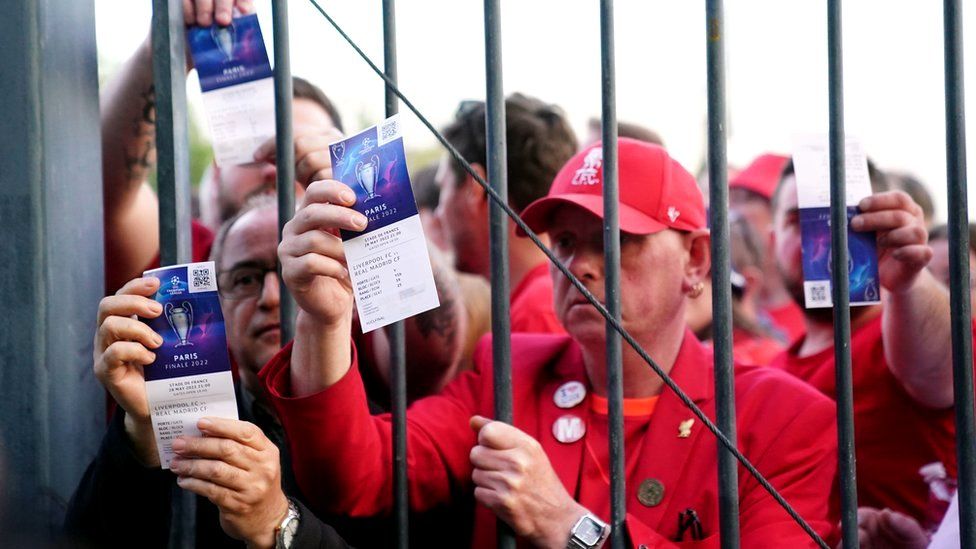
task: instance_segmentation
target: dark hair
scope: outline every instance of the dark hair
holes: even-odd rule
[[[904,191],[912,198],[914,202],[920,206],[923,212],[926,222],[932,220],[934,216],[934,205],[932,197],[927,188],[921,181],[911,174],[903,172],[897,173],[889,173],[889,179],[892,185],[892,188]]]
[[[336,107],[320,88],[300,77],[293,76],[293,98],[310,100],[320,106],[329,116],[332,120],[335,127],[340,131],[344,131],[340,115]]]
[[[516,93],[505,99],[509,204],[516,210],[521,210],[534,200],[546,195],[558,170],[576,153],[577,143],[575,135],[559,108],[527,95]],[[487,166],[485,104],[481,102],[466,101],[461,103],[455,120],[444,129],[443,133],[445,137],[469,163]],[[460,163],[455,162],[453,168],[459,184],[465,180],[466,173]]]
[[[629,138],[665,147],[664,142],[659,133],[647,127],[638,124],[625,121],[617,121],[618,138]],[[594,117],[589,120],[589,129],[599,132],[602,128],[602,122],[600,118]]]
[[[879,169],[875,163],[869,158],[867,158],[868,173],[873,194],[884,192],[891,189],[891,184],[886,173]],[[781,174],[776,188],[771,198],[772,207],[774,212],[777,211],[779,196],[787,176],[795,174],[795,169],[793,159],[791,158],[785,165]]]
[[[415,198],[418,208],[433,210],[437,208],[439,201],[439,189],[435,182],[435,177],[439,166],[435,163],[426,166],[414,172],[410,178]]]

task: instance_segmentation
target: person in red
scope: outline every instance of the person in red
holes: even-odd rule
[[[576,137],[560,109],[536,98],[514,93],[506,99],[508,190],[509,206],[518,211],[545,194],[556,173],[577,150]],[[440,189],[438,207],[435,211],[459,271],[490,279],[489,198],[478,182],[446,154],[441,161],[435,180]],[[565,333],[552,308],[552,286],[544,254],[530,241],[514,237],[515,223],[508,221],[509,243],[508,251],[511,287],[510,302],[510,324],[512,332]],[[444,129],[445,137],[483,178],[487,179],[485,106],[483,102],[467,101],[461,104],[455,120]]]
[[[471,547],[494,548],[496,517],[508,523],[524,543],[542,547],[598,547],[606,537],[609,506],[605,360],[605,320],[561,273],[553,269],[554,307],[570,335],[518,334],[512,336],[514,424],[487,420],[492,408],[491,344],[485,341],[476,354],[475,370],[458,376],[441,394],[416,401],[407,413],[409,496],[413,510],[462,501],[472,493],[477,502]],[[328,179],[310,184],[300,212],[285,228],[279,252],[284,277],[299,306],[295,341],[267,364],[260,374],[290,440],[298,482],[314,507],[358,516],[388,512],[392,504],[390,416],[369,416],[355,346],[350,344],[352,293],[340,240],[327,231],[334,229],[363,230],[367,220],[348,207],[355,199],[349,187]],[[709,240],[702,197],[691,175],[658,146],[620,138],[619,143],[622,324],[709,416],[715,416],[712,357],[683,323],[687,296],[698,293],[710,267]],[[718,547],[717,441],[632,349],[623,355],[627,498],[626,530],[609,534],[628,537],[632,547]],[[736,368],[738,447],[818,532],[830,531],[825,503],[835,471],[834,407],[829,400],[796,379],[768,368]],[[602,149],[598,143],[576,154],[558,173],[547,196],[532,203],[523,213],[529,226],[549,234],[554,252],[598,300],[604,295]],[[815,544],[757,482],[739,469],[740,536],[744,547],[811,547]]]
[[[852,218],[850,226],[854,231],[877,231],[879,276],[883,288],[881,305],[851,308],[851,340],[858,503],[862,506],[893,509],[924,523],[930,522],[930,490],[918,470],[927,464],[941,462],[950,476],[955,476],[956,464],[954,434],[949,299],[947,291],[925,267],[932,257],[921,210],[904,191],[883,192],[884,176],[876,170],[872,177],[875,193],[859,202],[860,214]],[[833,399],[836,394],[833,338],[832,309],[805,309],[806,334],[771,363],[772,367],[790,372]],[[800,229],[795,174],[789,164],[774,198],[774,236],[776,260],[797,303],[804,303]]]
[[[805,328],[802,309],[793,300],[783,281],[782,276],[776,266],[770,245],[773,219],[771,200],[783,170],[789,158],[778,154],[766,153],[759,156],[729,181],[729,205],[730,211],[742,216],[749,224],[764,244],[766,261],[762,269],[762,288],[759,296],[761,312],[779,333],[784,344],[794,341],[804,333]]]

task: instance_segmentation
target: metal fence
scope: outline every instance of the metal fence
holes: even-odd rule
[[[682,399],[719,439],[720,527],[722,548],[739,547],[737,467],[740,463],[761,480],[761,476],[735,448],[736,434],[732,350],[730,270],[725,120],[724,18],[722,0],[707,0],[705,14],[708,90],[708,164],[713,265],[712,269],[717,425],[712,424],[686,396]],[[397,87],[394,0],[383,0],[384,72],[373,63],[315,0],[309,0],[377,73],[386,87],[386,115],[397,113],[399,97],[484,187],[492,202],[490,215],[492,319],[496,420],[512,421],[507,225],[509,216],[544,248],[507,204],[505,110],[502,87],[501,16],[499,0],[484,0],[488,181],[479,178]],[[976,547],[976,467],[970,316],[961,15],[959,0],[944,0],[945,69],[948,183],[950,213],[952,329],[962,545]],[[607,356],[611,474],[611,528],[623,533],[626,510],[623,435],[621,353],[623,336],[676,393],[683,394],[625,331],[620,324],[618,195],[613,12],[613,0],[600,1],[606,290],[605,309],[576,281],[572,281],[607,318]],[[188,183],[186,176],[186,136],[181,3],[176,0],[155,0],[153,34],[158,117],[160,212],[163,263],[185,261],[189,258]],[[834,327],[843,541],[846,547],[858,547],[848,281],[841,270],[833,272]],[[831,215],[833,265],[848,264],[845,200],[843,78],[840,0],[827,1],[829,79]],[[294,211],[290,71],[288,53],[287,0],[273,0],[278,159],[279,222],[283,225]],[[393,410],[395,518],[399,547],[407,547],[407,510],[404,341],[402,324],[392,328],[392,394]],[[294,303],[282,306],[283,342],[293,331]],[[186,498],[177,500],[185,536],[193,528]],[[499,521],[499,547],[514,547],[514,538],[505,524]],[[547,250],[544,250],[566,277],[574,278]],[[625,547],[624,535],[613,536],[613,548]],[[820,546],[826,546],[808,526],[798,519]],[[787,503],[764,484],[788,510]]]
[[[511,217],[606,318],[611,471],[611,527],[622,533],[626,510],[623,439],[621,354],[623,342],[633,347],[718,439],[721,541],[723,548],[739,547],[737,470],[740,465],[756,478],[821,546],[826,546],[735,447],[736,434],[732,351],[728,205],[726,171],[724,21],[722,0],[706,0],[704,34],[707,44],[709,172],[717,418],[715,423],[705,416],[623,328],[620,321],[618,200],[613,11],[613,0],[600,1],[605,226],[606,306],[601,305],[520,220],[507,203],[505,113],[502,80],[500,1],[484,0],[488,167],[487,182],[464,161],[397,86],[394,0],[383,0],[384,70],[372,62],[315,0],[309,0],[378,75],[386,90],[386,115],[397,112],[400,101],[413,112],[485,189],[491,201],[492,320],[496,419],[511,422],[512,415],[507,224]],[[961,2],[944,0],[947,186],[949,199],[952,341],[962,547],[976,547],[976,424],[974,420],[963,85]],[[182,4],[181,0],[154,0],[153,34],[162,265],[190,260],[190,201]],[[832,277],[840,469],[844,546],[857,547],[857,533],[848,281],[840,269]],[[827,0],[829,74],[831,215],[833,265],[848,263],[845,201],[843,79],[840,0]],[[291,79],[288,48],[287,0],[273,0],[279,220],[282,226],[294,212],[294,155],[291,122]],[[407,547],[406,404],[404,338],[402,324],[391,329],[395,515],[399,547]],[[173,546],[187,547],[193,544],[194,498],[174,497]],[[287,341],[293,333],[294,304],[282,285],[282,340]],[[505,525],[499,521],[499,547],[514,547],[514,537]],[[624,535],[615,535],[613,547],[625,547]]]

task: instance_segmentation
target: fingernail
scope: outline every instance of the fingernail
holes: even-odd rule
[[[185,481],[185,477],[178,476],[176,481],[178,485],[182,486],[183,485]]]
[[[180,438],[177,438],[172,441],[172,448],[174,452],[179,452],[183,451],[186,447],[186,443],[184,439]]]
[[[204,418],[205,419],[200,419],[197,424],[199,429],[204,430],[210,429],[213,425],[212,421],[208,419]]]
[[[351,220],[353,225],[359,228],[363,228],[367,225],[367,221],[366,217],[358,214],[353,216],[352,216]]]
[[[355,199],[355,195],[351,191],[345,190],[340,192],[340,197],[344,203],[351,204],[349,203],[354,203]]]
[[[858,216],[856,216],[852,218],[851,223],[852,228],[856,229],[860,229],[863,225],[864,224],[863,219]]]
[[[160,346],[163,342],[162,338],[157,334],[156,333],[153,337],[153,342],[157,347]]]
[[[157,314],[161,313],[162,311],[162,307],[159,303],[155,302],[153,302],[149,307],[151,311]]]

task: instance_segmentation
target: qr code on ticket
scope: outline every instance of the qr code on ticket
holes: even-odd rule
[[[379,126],[378,146],[381,146],[400,137],[401,133],[398,116],[394,116]]]
[[[190,293],[208,291],[216,291],[216,286],[214,278],[214,270],[212,264],[199,264],[190,266],[190,280],[189,289]]]
[[[825,280],[823,281],[807,281],[805,284],[807,306],[830,306],[832,301],[830,293],[830,281]]]

